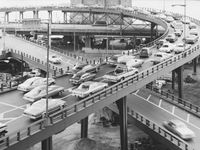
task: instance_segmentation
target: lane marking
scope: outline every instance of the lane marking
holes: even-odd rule
[[[19,106],[12,105],[7,103],[1,102],[0,103],[1,104],[6,105],[12,107],[20,109],[24,109],[20,107],[23,107],[21,105],[19,108]]]
[[[23,114],[18,117],[12,119],[6,122],[6,124],[7,124],[20,118],[25,117]]]
[[[69,95],[62,97],[61,100],[66,98],[70,96],[72,96],[72,94],[69,94]]]
[[[161,107],[162,99],[160,99],[158,107]]]
[[[149,100],[151,96],[151,93],[146,100],[149,101]]]
[[[187,114],[187,122],[189,122],[190,118],[190,114]]]
[[[140,91],[138,89],[134,94],[136,94]]]
[[[182,118],[174,114],[173,115],[170,111],[163,109],[165,108],[159,107],[157,106],[159,105],[157,105],[152,102],[148,101],[148,102],[157,107],[161,109],[166,112],[167,112],[177,118],[188,123],[190,125],[199,130],[200,130],[200,127],[197,126],[189,122],[188,122]],[[145,101],[146,101],[145,98],[142,97],[138,95],[135,96],[137,96]],[[172,106],[174,107],[176,106]],[[176,108],[174,108],[174,109],[175,109]],[[145,115],[144,114],[144,116],[145,116]],[[154,120],[154,122],[155,122],[155,121]]]
[[[175,112],[175,106],[173,106],[172,109],[172,114],[176,113]]]

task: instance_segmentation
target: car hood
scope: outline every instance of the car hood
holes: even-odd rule
[[[194,136],[195,135],[193,131],[191,129],[187,128],[178,128],[177,131],[181,133],[183,135],[187,135]]]

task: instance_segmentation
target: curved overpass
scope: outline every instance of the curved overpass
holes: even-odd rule
[[[50,116],[51,125],[43,129],[44,120],[40,120],[31,125],[26,129],[21,132],[17,132],[14,136],[6,137],[6,141],[3,146],[7,146],[8,149],[15,149],[18,147],[27,147],[27,145],[34,144],[50,136],[63,130],[68,126],[87,116],[92,113],[96,110],[104,107],[127,95],[140,88],[152,81],[165,74],[165,72],[169,72],[190,61],[199,55],[200,55],[199,47],[198,43],[190,49],[163,62],[159,64],[141,72],[139,74],[129,78],[108,88],[89,97],[79,102],[72,105],[57,113]]]

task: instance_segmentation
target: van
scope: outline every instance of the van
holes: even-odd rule
[[[140,58],[148,58],[151,54],[152,56],[152,53],[150,49],[151,48],[145,47],[143,47],[140,52],[139,55]]]

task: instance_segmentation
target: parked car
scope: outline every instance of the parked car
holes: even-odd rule
[[[36,120],[34,119],[44,118],[46,113],[46,99],[43,99],[39,100],[35,102],[29,107],[24,110],[23,114],[31,119]],[[66,102],[60,99],[48,99],[48,113],[51,114],[62,109],[66,106]]]
[[[107,87],[108,87],[108,83],[100,82],[89,81],[85,82],[80,85],[78,85],[80,86],[76,88],[71,90],[72,94],[73,95],[79,97],[79,98],[83,98],[90,95],[103,89]]]
[[[69,80],[72,84],[77,85],[83,83],[83,82],[91,80],[95,78],[96,76],[96,74],[94,73],[83,73],[81,74],[74,74],[70,80]]]
[[[53,63],[54,64],[61,64],[61,58],[60,58],[56,55],[50,55],[49,58],[49,62]]]
[[[195,133],[190,129],[189,129],[185,123],[179,120],[175,119],[167,121],[165,121],[163,122],[163,126],[168,130],[177,135],[183,139],[185,140],[189,140],[195,137]]]
[[[159,51],[163,52],[170,53],[174,51],[174,45],[170,43],[164,43],[162,47],[160,47]]]
[[[177,37],[175,34],[168,34],[166,38],[165,37],[166,41],[170,41],[168,42],[173,43],[176,41],[177,41],[178,38]]]
[[[194,35],[187,35],[184,39],[183,37],[183,41],[187,44],[195,44],[198,40],[199,37]]]
[[[148,58],[151,54],[152,56],[152,52],[150,48],[148,47],[144,47],[140,50],[139,57],[142,58]]]
[[[47,81],[47,80],[46,78],[38,77],[33,77],[26,80],[26,81],[21,84],[18,85],[17,89],[21,91],[27,92],[40,85],[46,85]],[[50,85],[55,84],[55,79],[51,78],[49,78],[48,81],[48,85]]]
[[[179,43],[175,46],[174,50],[175,54],[178,54],[184,51],[185,50],[187,50],[191,48],[191,45],[189,44]]]
[[[39,86],[38,86],[33,89],[27,93],[23,96],[23,99],[27,100],[31,102],[34,102],[38,100],[47,96],[46,89],[46,85],[41,85]],[[53,97],[51,96],[57,95],[63,92],[64,92],[64,87],[63,87],[56,85],[50,85],[52,86],[48,86],[48,97]]]
[[[151,62],[153,62],[153,66],[154,65],[166,60],[167,59],[173,56],[174,55],[163,52],[158,52],[154,54],[152,60],[151,58]]]

